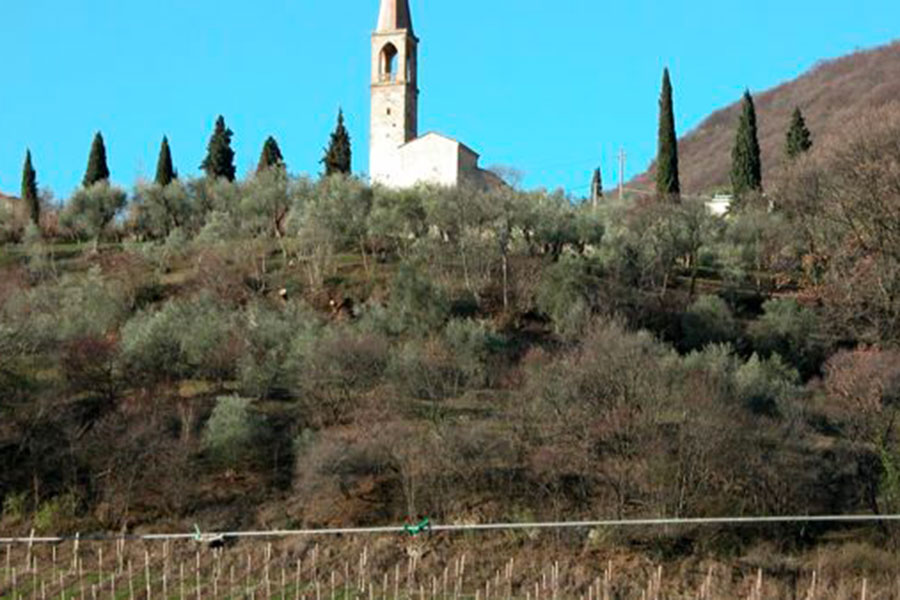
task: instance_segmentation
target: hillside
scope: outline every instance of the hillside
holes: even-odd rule
[[[900,41],[889,45],[824,62],[798,78],[761,93],[754,93],[760,125],[760,140],[763,156],[764,180],[783,160],[784,138],[792,110],[799,105],[816,140],[842,133],[847,124],[872,109],[900,98]],[[739,99],[733,104],[715,112],[679,141],[682,190],[691,193],[709,192],[729,185],[728,178],[731,151],[740,105]],[[639,188],[652,185],[656,165],[651,165],[647,171],[631,183]]]

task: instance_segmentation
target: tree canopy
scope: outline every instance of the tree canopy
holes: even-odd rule
[[[666,68],[663,75],[662,88],[659,103],[659,125],[656,187],[658,196],[662,198],[678,199],[680,192],[678,157],[678,145],[675,127],[672,88],[668,69]]]
[[[761,153],[757,130],[757,121],[754,102],[748,89],[743,96],[742,109],[732,153],[732,161],[731,180],[733,192],[738,198],[750,192],[758,192],[762,190],[762,172]]]
[[[223,178],[230,182],[235,180],[236,169],[234,163],[235,154],[231,146],[233,132],[226,126],[224,117],[220,115],[217,119],[214,130],[209,142],[207,155],[201,165],[207,176],[212,179]]]
[[[107,156],[104,139],[101,132],[97,132],[93,140],[91,148],[87,168],[83,180],[83,187],[88,188],[95,184],[109,179],[110,173],[107,162]]]
[[[801,110],[798,106],[793,112],[789,129],[786,136],[786,153],[788,157],[792,159],[810,150],[813,144],[811,134],[807,126]]]
[[[36,172],[32,164],[32,158],[30,150],[28,150],[24,161],[22,178],[21,195],[22,199],[29,211],[29,217],[32,222],[37,225],[40,220],[40,201],[37,187]]]
[[[257,173],[260,173],[272,167],[286,168],[280,147],[274,137],[270,136],[265,140],[257,168]]]
[[[352,154],[350,137],[345,127],[342,109],[338,115],[337,123],[336,127],[331,136],[329,145],[321,162],[325,165],[325,176],[336,174],[351,174],[351,160]]]
[[[170,184],[173,180],[177,179],[177,173],[174,169],[168,138],[164,135],[161,145],[157,165],[155,181],[159,185],[164,187]]]

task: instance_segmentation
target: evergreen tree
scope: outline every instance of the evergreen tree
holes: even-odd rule
[[[350,175],[351,171],[351,156],[352,154],[350,137],[344,125],[344,120],[342,110],[338,114],[337,126],[331,136],[330,143],[321,162],[325,165],[325,176],[341,173]]]
[[[271,167],[286,168],[281,150],[274,137],[270,136],[266,140],[263,147],[257,168],[257,173],[260,173]]]
[[[791,123],[786,138],[786,153],[789,158],[793,159],[811,149],[813,144],[811,134],[806,125],[805,120],[799,107],[797,107],[793,113]]]
[[[659,103],[659,122],[657,168],[657,193],[659,197],[677,200],[680,193],[677,140],[675,126],[671,83],[668,69],[666,68],[663,75],[662,88]]]
[[[162,141],[157,164],[155,182],[162,187],[169,185],[173,180],[177,179],[177,173],[174,169],[173,164],[170,147],[166,135]]]
[[[36,172],[33,167],[30,150],[27,150],[25,160],[23,167],[21,195],[22,200],[28,208],[31,221],[36,225],[39,224],[40,216],[40,203],[37,186],[36,176]]]
[[[591,183],[591,202],[595,207],[599,201],[603,196],[603,189],[601,169],[598,167],[594,171]]]
[[[757,132],[757,122],[753,98],[748,90],[744,94],[741,113],[734,147],[732,153],[732,161],[731,180],[733,192],[738,198],[749,192],[758,192],[762,190],[762,174],[761,155]]]
[[[83,186],[87,188],[99,182],[108,180],[110,176],[110,172],[107,163],[107,158],[104,140],[101,132],[97,132],[95,136],[91,147],[88,165],[85,174],[83,181]]]
[[[215,128],[208,145],[208,153],[201,166],[207,176],[213,179],[224,178],[231,182],[235,180],[234,152],[231,147],[232,131],[226,127],[224,116],[219,116],[216,121]]]

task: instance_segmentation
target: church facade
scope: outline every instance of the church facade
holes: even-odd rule
[[[466,183],[482,187],[494,185],[500,178],[478,167],[479,155],[461,142],[437,133],[428,133],[420,137],[418,131],[419,100],[418,77],[418,39],[414,33],[408,0],[381,0],[377,27],[372,36],[372,59],[369,175],[372,183],[395,188],[405,188],[424,183],[452,187]]]

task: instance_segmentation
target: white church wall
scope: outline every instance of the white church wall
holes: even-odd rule
[[[456,186],[459,182],[460,165],[459,158],[459,152],[460,144],[448,138],[434,134],[428,134],[401,147],[399,153],[398,169],[391,179],[395,187],[412,187],[419,183],[426,183],[444,186]]]

